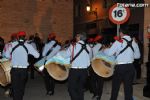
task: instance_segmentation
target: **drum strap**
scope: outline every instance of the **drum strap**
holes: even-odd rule
[[[12,54],[17,47],[22,46],[25,50],[27,53],[28,55],[28,50],[26,46],[23,44],[26,42],[22,41],[24,42],[18,41],[18,43],[13,49],[12,47],[11,56]]]
[[[56,40],[55,42],[51,48],[50,48],[46,54],[47,57],[53,50],[53,48],[55,48],[58,44]],[[44,67],[47,61],[45,58],[44,65]]]
[[[101,46],[98,51],[101,51],[102,50],[102,46]]]
[[[74,55],[74,50],[75,44],[72,44],[73,47],[72,50],[71,61],[73,59]]]
[[[55,42],[51,48],[50,48],[46,54],[47,57],[52,51],[54,47],[55,48],[57,45],[58,44],[56,40]]]
[[[83,50],[84,50],[88,53],[86,54],[89,54],[89,52],[86,46],[86,44],[78,43],[81,44],[82,47],[81,48],[79,52],[72,58],[71,63],[80,55]]]
[[[121,38],[127,42],[127,46],[122,50],[120,51],[118,55],[120,55],[122,53],[129,47],[131,48],[134,53],[134,50],[132,46],[132,41],[134,40],[128,41],[127,39],[123,38]]]

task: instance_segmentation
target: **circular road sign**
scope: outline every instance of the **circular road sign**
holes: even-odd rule
[[[129,19],[130,15],[130,9],[126,7],[118,7],[117,4],[113,5],[109,10],[109,17],[110,21],[111,21],[115,24],[123,24],[124,23]]]

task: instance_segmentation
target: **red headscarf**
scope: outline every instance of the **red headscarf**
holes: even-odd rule
[[[118,36],[114,36],[114,40],[116,40],[122,43],[124,41]]]
[[[56,34],[54,33],[50,33],[48,37],[49,40],[52,39],[56,38]]]
[[[93,43],[94,41],[94,39],[93,38],[89,38],[88,41],[88,43]]]
[[[11,38],[13,38],[17,39],[18,34],[16,33],[12,33],[11,36]]]
[[[21,36],[26,36],[26,33],[24,31],[20,31],[19,33],[18,31],[18,37]]]
[[[94,42],[96,42],[102,39],[102,36],[98,35],[94,38]]]

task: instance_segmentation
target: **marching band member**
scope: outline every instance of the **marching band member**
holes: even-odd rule
[[[27,80],[28,73],[27,70],[27,66],[29,65],[28,62],[28,54],[32,54],[33,56],[37,58],[39,57],[39,53],[29,44],[26,41],[25,43],[25,39],[26,33],[22,31],[23,32],[19,32],[18,35],[19,40],[11,43],[11,47],[8,48],[5,53],[5,57],[10,59],[12,64],[12,68],[10,73],[11,75],[11,80],[13,95],[13,100],[23,100],[24,90],[25,92],[25,87]]]
[[[134,77],[135,70],[133,64],[134,58],[140,58],[140,54],[138,45],[137,44],[128,34],[128,30],[123,28],[121,28],[120,31],[121,40],[119,41],[115,41],[111,47],[108,53],[109,56],[116,55],[116,64],[114,73],[112,83],[112,91],[110,100],[117,100],[117,98],[120,86],[123,81],[124,86],[125,98],[125,100],[133,100],[132,96],[133,94],[133,89],[132,85]]]
[[[84,87],[88,73],[87,72],[87,68],[89,67],[90,63],[90,58],[89,54],[91,51],[90,47],[89,46],[89,45],[84,42],[86,38],[87,37],[82,34],[77,34],[76,37],[76,43],[73,45],[69,45],[71,46],[67,49],[66,54],[66,56],[71,57],[71,68],[69,73],[68,84],[68,90],[71,97],[71,100],[84,100]]]
[[[34,79],[34,73],[35,67],[34,69],[34,64],[37,60],[37,59],[33,57],[35,56],[30,55],[28,55],[29,60],[28,58],[29,62],[29,66],[28,67],[30,70],[30,78],[33,79]],[[34,40],[34,35],[33,35],[29,36],[29,38],[28,43],[32,45],[35,50],[37,50],[37,46]],[[42,47],[41,46],[41,48],[42,48]]]
[[[55,55],[57,54],[55,53],[59,53],[58,52],[61,48],[61,47],[57,40],[56,42],[56,40],[55,37],[56,39],[55,33],[50,33],[48,37],[47,43],[45,44],[42,54],[43,57],[47,56],[46,57],[46,61],[45,62],[49,59]],[[44,69],[44,75],[45,85],[47,92],[46,94],[49,95],[53,95],[54,93],[55,84],[55,80],[50,76],[45,68]]]
[[[138,38],[139,37],[133,36],[132,38],[134,39],[137,44],[138,44],[141,56],[140,58],[136,59],[134,59],[134,64],[133,62],[136,72],[135,79],[135,83],[139,81],[137,80],[141,78],[141,65],[143,62],[143,46],[141,45],[143,45]]]
[[[90,74],[91,76],[91,83],[93,95],[92,99],[100,100],[102,93],[103,86],[104,82],[102,77],[97,75],[93,70],[93,68]],[[102,38],[100,35],[97,35],[94,39],[95,45],[92,49],[93,53],[92,51],[93,57],[92,58],[96,56],[97,53],[101,51],[102,47],[102,44],[100,42]]]
[[[88,90],[91,92],[89,93],[93,93],[94,89],[93,91],[93,83],[92,85],[93,81],[92,74],[90,73],[93,73],[93,70],[91,66],[89,67],[88,68],[88,75],[85,85],[85,91]],[[93,57],[93,47],[95,46],[94,39],[95,38],[90,38],[92,37],[88,38],[86,42],[87,42],[87,43],[90,47],[91,48],[90,59],[94,58]]]
[[[4,56],[7,49],[9,49],[10,46],[11,48],[11,43],[17,41],[18,37],[18,35],[17,37],[18,33],[12,33],[10,39],[11,40],[7,43],[5,45],[3,52],[3,56]],[[12,93],[11,84],[8,84],[5,88],[5,95],[8,96],[12,96]],[[10,67],[11,67],[11,66],[10,65]]]

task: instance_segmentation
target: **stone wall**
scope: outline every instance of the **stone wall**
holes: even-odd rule
[[[8,41],[11,34],[19,31],[26,31],[28,36],[37,32],[38,32],[43,39],[46,39],[47,35],[51,32],[53,32],[57,33],[57,38],[58,36],[59,41],[64,41],[69,38],[72,37],[73,29],[73,0],[0,0],[0,36],[4,38],[7,42]]]

